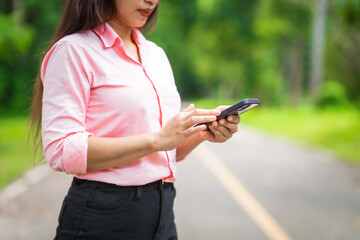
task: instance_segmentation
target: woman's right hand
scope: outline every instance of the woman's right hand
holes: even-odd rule
[[[171,150],[176,148],[186,141],[190,136],[206,129],[206,125],[201,125],[194,127],[195,124],[206,122],[211,122],[216,120],[216,116],[220,115],[220,110],[214,109],[215,110],[195,109],[194,104],[190,104],[185,110],[177,114],[168,121],[159,131],[155,132],[155,140],[156,148],[160,151],[166,151]]]

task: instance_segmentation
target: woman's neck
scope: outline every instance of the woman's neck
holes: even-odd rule
[[[113,19],[108,22],[109,24],[123,41],[125,45],[131,44],[132,42],[131,36],[132,32],[132,28],[128,26],[126,26],[118,21],[119,20]]]

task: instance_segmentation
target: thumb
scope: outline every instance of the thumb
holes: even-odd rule
[[[189,112],[195,109],[195,106],[192,102],[187,108],[182,111],[185,112]]]

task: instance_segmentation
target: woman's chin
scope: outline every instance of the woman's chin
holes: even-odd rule
[[[139,28],[143,28],[145,26],[146,22],[147,21],[141,21],[137,22],[135,25],[134,23],[134,27]]]

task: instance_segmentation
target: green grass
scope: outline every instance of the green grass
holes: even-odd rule
[[[27,117],[1,117],[0,122],[0,189],[2,189],[5,185],[14,180],[20,176],[28,169],[29,169],[35,165],[34,151],[32,146],[28,145],[27,138],[28,130]]]
[[[309,107],[290,107],[272,108],[260,106],[242,115],[241,119],[241,123],[275,135],[283,136],[315,146],[325,148],[333,152],[339,158],[345,161],[360,164],[360,114],[359,110],[354,108],[336,109],[323,109],[321,110]],[[218,100],[202,100],[194,100],[196,107],[209,109],[221,104],[232,104],[229,100],[222,102]]]

